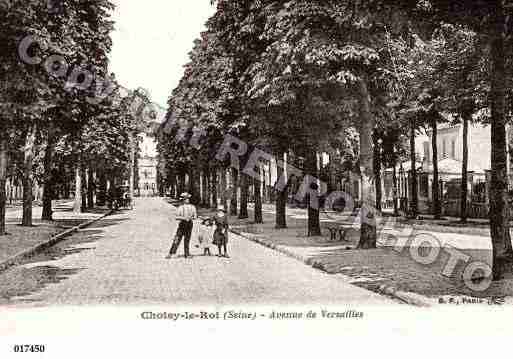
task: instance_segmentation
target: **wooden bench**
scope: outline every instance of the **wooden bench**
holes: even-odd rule
[[[337,241],[337,233],[338,235],[338,241],[346,241],[346,237],[345,239],[346,233],[346,229],[342,226],[330,226],[332,227],[328,227],[328,229],[330,232],[330,241]]]

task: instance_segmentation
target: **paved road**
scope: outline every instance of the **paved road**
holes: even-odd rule
[[[391,300],[349,284],[343,276],[332,276],[313,269],[300,262],[236,236],[231,237],[231,259],[197,256],[192,259],[177,258],[170,260],[165,259],[176,224],[173,214],[174,208],[161,199],[139,199],[135,210],[115,215],[77,234],[48,253],[27,264],[0,275],[0,303],[7,305],[25,306],[114,304],[197,305],[206,304],[215,305],[257,304],[262,305],[285,304],[330,304],[334,305],[355,304],[369,305],[394,304]]]

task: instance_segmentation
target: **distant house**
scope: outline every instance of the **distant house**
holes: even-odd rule
[[[162,107],[156,104],[152,104],[152,108],[155,112],[155,118],[153,122],[147,123],[145,133],[141,134],[142,140],[139,147],[140,155],[138,161],[138,181],[137,186],[139,196],[154,196],[158,194],[158,167],[158,152],[157,152],[155,136],[160,125],[164,121],[165,111]]]
[[[443,124],[438,127],[437,136],[439,182],[439,191],[442,204],[442,214],[448,216],[460,216],[460,194],[463,159],[463,124],[452,125]],[[468,147],[469,151],[468,162],[469,213],[470,217],[487,217],[488,210],[489,176],[491,165],[491,129],[489,125],[475,124],[469,124]],[[429,214],[433,212],[433,166],[432,131],[427,131],[426,136],[417,140],[417,144],[422,147],[417,176],[419,205],[419,213]],[[384,196],[389,208],[391,198],[393,198],[391,176],[391,170],[387,170],[384,178]],[[404,204],[408,202],[410,197],[411,183],[408,174],[406,190],[400,186],[400,193],[398,197],[403,199]],[[410,169],[405,169],[406,174]],[[508,139],[508,144],[512,142]]]
[[[157,155],[154,142],[152,138],[145,135],[140,147],[141,147],[141,155],[138,161],[138,191],[140,196],[153,196],[157,194]]]
[[[444,215],[458,216],[460,212],[460,194],[463,159],[463,124],[451,125],[444,124],[439,126],[437,139],[438,157],[439,184],[440,197],[443,202],[442,210]],[[475,216],[481,217],[487,214],[486,196],[486,173],[490,170],[491,156],[491,131],[489,126],[478,124],[470,124],[468,134],[468,147],[469,151],[468,162],[469,201],[479,203],[479,210],[475,211]],[[420,209],[422,213],[428,213],[432,211],[433,170],[432,131],[427,131],[429,139],[423,143],[424,151],[423,164],[419,182],[419,197],[421,204]]]
[[[438,152],[438,159],[440,168],[440,173],[455,174],[461,175],[463,155],[463,124],[453,125],[454,126],[444,125],[440,126],[438,130],[437,142]],[[476,174],[484,176],[486,171],[490,169],[491,157],[491,131],[490,126],[478,124],[473,124],[469,126],[468,140],[469,148],[468,169]],[[428,131],[429,141],[424,141],[424,171],[428,172],[432,170],[433,156],[431,147],[432,131]]]

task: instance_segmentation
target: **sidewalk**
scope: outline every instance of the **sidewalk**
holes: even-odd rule
[[[0,262],[5,260],[23,251],[38,245],[47,241],[54,236],[89,220],[101,217],[103,214],[108,212],[107,208],[98,208],[86,213],[78,214],[74,214],[72,210],[73,201],[55,201],[53,207],[54,212],[53,216],[54,220],[53,222],[40,221],[42,208],[38,207],[33,207],[33,227],[24,227],[20,226],[22,214],[22,208],[12,208],[8,209],[6,214],[7,232],[7,236],[0,236]]]
[[[260,243],[279,250],[313,265],[331,274],[343,274],[351,278],[353,284],[377,292],[382,292],[385,287],[419,296],[432,304],[436,304],[440,300],[449,297],[508,297],[513,296],[513,277],[492,284],[490,288],[483,292],[475,292],[467,288],[461,279],[464,268],[463,263],[457,266],[451,277],[445,277],[442,273],[449,259],[444,250],[451,247],[455,247],[474,261],[491,263],[491,241],[489,236],[480,235],[475,232],[471,234],[462,234],[447,226],[423,225],[410,225],[405,221],[398,220],[398,225],[381,227],[383,235],[393,235],[403,240],[399,253],[385,244],[386,240],[381,236],[377,250],[355,250],[359,237],[359,226],[354,224],[355,217],[332,213],[321,214],[321,224],[323,236],[310,238],[306,236],[307,216],[305,209],[289,209],[287,213],[288,228],[280,230],[274,229],[274,205],[263,205],[264,224],[252,224],[252,211],[250,207],[250,220],[231,219],[232,229]],[[429,246],[423,243],[421,248],[411,246],[413,238],[420,233],[426,233],[434,237],[442,254],[436,262],[428,266],[420,264],[412,259],[410,253],[413,248],[422,255],[429,254]],[[331,242],[328,227],[335,223],[346,228],[346,241]],[[199,211],[204,215],[212,212]]]

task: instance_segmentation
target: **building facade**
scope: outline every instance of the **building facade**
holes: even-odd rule
[[[137,161],[137,169],[138,181],[136,185],[137,190],[136,193],[138,196],[147,197],[155,196],[159,195],[158,182],[158,176],[159,167],[157,146],[155,137],[156,131],[162,122],[164,121],[165,111],[162,107],[154,104],[154,108],[156,116],[154,121],[147,124],[147,129],[141,136],[139,144],[139,157]]]
[[[460,216],[461,198],[461,187],[463,160],[463,124],[452,125],[444,124],[437,129],[437,145],[439,181],[438,185],[439,197],[442,203],[442,216]],[[479,124],[470,124],[468,134],[468,203],[469,217],[484,218],[488,217],[489,200],[489,179],[491,164],[491,126]],[[422,145],[421,160],[417,166],[417,192],[419,201],[418,206],[419,213],[424,214],[433,213],[433,189],[438,187],[433,185],[434,180],[433,171],[432,131],[427,131],[426,136],[418,139],[417,143]],[[399,186],[399,197],[406,206],[409,200],[412,189],[409,169],[404,171],[406,186]],[[387,169],[384,181],[384,191],[385,199],[389,204],[393,194],[393,185],[391,179],[391,171]],[[511,141],[511,132],[507,129],[508,137],[508,154]],[[510,160],[508,160],[508,170],[510,167]]]
[[[144,197],[153,196],[156,194],[157,186],[157,172],[156,147],[152,138],[146,134],[144,134],[140,143],[140,155],[137,162],[138,174],[137,194]]]

